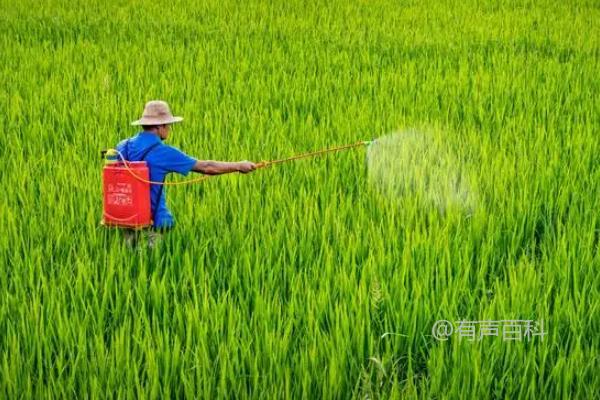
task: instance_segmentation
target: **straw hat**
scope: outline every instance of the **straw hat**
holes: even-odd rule
[[[138,120],[131,123],[133,125],[161,125],[170,124],[182,121],[184,118],[177,116],[173,116],[168,105],[165,101],[157,100],[153,100],[146,103],[142,117]]]

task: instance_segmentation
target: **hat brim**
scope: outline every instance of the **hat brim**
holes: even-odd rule
[[[179,116],[175,116],[167,118],[160,118],[144,117],[138,120],[132,122],[131,125],[135,126],[144,125],[166,125],[180,122],[184,119]]]

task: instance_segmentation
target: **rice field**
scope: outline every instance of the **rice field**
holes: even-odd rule
[[[363,398],[495,398],[598,398],[600,379],[600,7],[597,1],[455,1],[177,1],[0,1],[0,69],[1,183],[5,193],[0,204],[0,398]],[[146,100],[164,99],[184,121],[173,128],[168,142],[200,160],[268,160],[356,141],[378,139],[369,147],[276,166],[251,173],[218,176],[200,185],[166,188],[167,202],[178,224],[155,248],[128,248],[120,230],[101,227],[102,204],[100,151],[137,132],[129,123],[140,116]],[[507,341],[502,333],[471,339],[456,330],[446,341],[433,335],[438,320],[498,321],[525,320],[543,323],[543,335]]]

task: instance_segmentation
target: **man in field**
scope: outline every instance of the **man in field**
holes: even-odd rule
[[[117,146],[117,150],[129,161],[146,161],[149,168],[149,176],[151,181],[164,182],[166,175],[173,172],[186,175],[191,171],[209,175],[216,175],[234,172],[247,173],[253,171],[257,166],[253,163],[248,161],[234,162],[226,162],[207,160],[198,160],[171,146],[163,143],[168,138],[172,124],[182,121],[181,117],[173,116],[167,103],[163,101],[156,100],[146,103],[142,116],[139,120],[132,122],[132,125],[141,126],[143,130],[131,138],[121,141]],[[151,189],[151,211],[153,218],[153,231],[149,235],[149,241],[151,245],[161,238],[158,232],[171,229],[175,224],[175,219],[166,205],[165,192],[164,186],[152,184]],[[126,230],[127,244],[134,244],[137,238],[135,231]]]

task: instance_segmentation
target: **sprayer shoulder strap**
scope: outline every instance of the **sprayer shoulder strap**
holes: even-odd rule
[[[125,142],[125,146],[126,160],[129,161],[130,161],[129,148],[129,144],[131,139],[129,139]]]
[[[162,143],[155,143],[147,148],[142,155],[140,159],[140,161],[145,161],[145,159],[150,152]]]
[[[159,189],[158,196],[157,196],[155,204],[153,204],[154,212],[152,213],[152,217],[155,222],[156,220],[156,216],[162,195],[164,186],[162,184]],[[144,161],[148,154],[158,146],[162,143],[159,142],[155,143],[147,148],[142,155],[142,156],[139,161]]]

